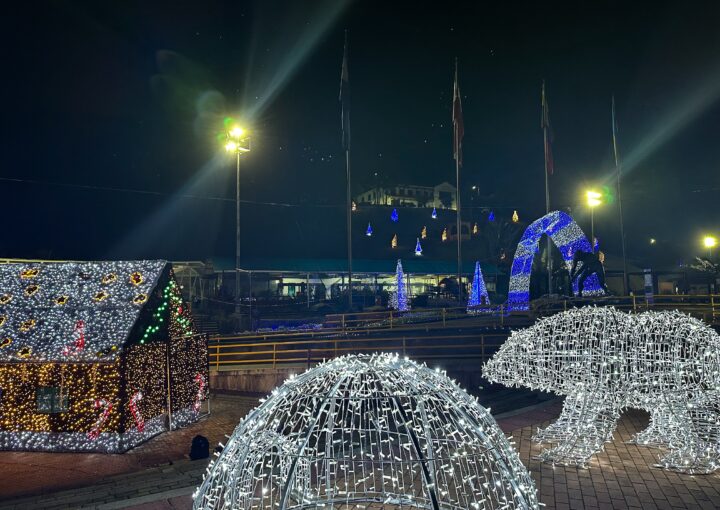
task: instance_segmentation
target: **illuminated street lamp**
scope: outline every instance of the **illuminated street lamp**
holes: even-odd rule
[[[712,236],[706,236],[703,238],[703,242],[704,246],[708,249],[708,258],[712,258],[712,250],[716,245],[717,247],[718,239]]]
[[[234,153],[236,157],[236,235],[235,292],[235,313],[239,318],[241,311],[240,284],[240,158],[241,154],[245,153],[250,151],[250,137],[246,130],[235,124],[227,133],[227,140],[224,147],[228,153]],[[250,306],[252,306],[252,297],[251,295]]]
[[[591,214],[591,238],[590,242],[591,246],[591,250],[594,254],[595,247],[594,224],[594,208],[602,204],[602,200],[601,202],[602,194],[594,190],[586,190],[586,200],[587,204],[590,208]]]

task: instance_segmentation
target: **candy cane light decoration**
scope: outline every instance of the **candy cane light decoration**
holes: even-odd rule
[[[141,391],[137,391],[132,397],[129,404],[130,409],[136,424],[136,427],[139,432],[143,432],[145,423],[143,418],[138,407],[138,402],[143,399],[143,395]]]
[[[108,419],[113,406],[111,402],[109,402],[105,399],[96,399],[94,403],[94,408],[97,409],[101,408],[104,410],[94,424],[92,430],[88,433],[88,437],[92,440],[97,440],[104,425]]]
[[[204,375],[198,372],[194,379],[198,386],[198,390],[193,407],[196,413],[200,411],[202,401],[206,393],[204,392],[206,383]]]

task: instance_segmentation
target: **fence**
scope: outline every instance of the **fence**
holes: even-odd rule
[[[448,334],[453,329],[463,330],[520,327],[531,325],[538,317],[554,314],[573,307],[587,305],[614,306],[618,309],[636,313],[648,310],[678,310],[699,318],[712,325],[720,326],[720,295],[659,295],[649,299],[644,296],[632,296],[534,301],[532,310],[523,312],[508,312],[504,305],[483,306],[483,313],[469,315],[464,308],[445,308],[400,312],[394,311],[349,313],[328,315],[323,324],[312,330],[296,331],[265,332],[245,335],[211,337],[209,348],[210,364],[217,369],[228,365],[253,366],[265,365],[275,367],[279,364],[302,363],[307,365],[344,354],[370,352],[397,352],[418,359],[451,359],[456,358],[483,359],[492,354],[508,335],[506,331],[499,333],[466,333]]]

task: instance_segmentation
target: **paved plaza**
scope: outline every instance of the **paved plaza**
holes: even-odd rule
[[[80,508],[152,510],[191,509],[191,494],[201,481],[208,461],[189,461],[185,457],[191,439],[197,432],[207,436],[213,445],[230,433],[239,420],[256,402],[256,398],[216,395],[213,399],[214,413],[210,418],[183,430],[160,436],[124,455],[99,455],[24,453],[2,453],[0,465],[3,482],[0,488],[3,499],[0,509],[57,508]],[[560,402],[557,401],[511,415],[503,415],[497,420],[502,429],[511,434],[524,464],[529,467],[540,494],[540,500],[549,509],[711,509],[720,508],[720,475],[682,475],[652,467],[660,450],[625,443],[632,435],[647,425],[648,415],[638,411],[629,411],[621,419],[613,442],[606,445],[605,451],[592,459],[589,470],[544,464],[531,458],[541,452],[541,447],[531,442],[531,436],[537,427],[546,425],[560,413]],[[37,491],[33,496],[8,498]],[[62,490],[71,486],[80,488]]]

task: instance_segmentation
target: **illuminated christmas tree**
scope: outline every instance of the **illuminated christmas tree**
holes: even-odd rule
[[[391,214],[391,220],[394,222],[398,222],[399,218],[398,214],[397,209],[393,209],[392,213]]]
[[[489,304],[489,297],[482,273],[479,261],[477,260],[470,295],[467,306],[467,313],[477,313],[481,311],[478,307],[481,305]]]
[[[415,254],[417,256],[421,256],[422,254],[422,249],[419,238],[415,238],[417,239],[416,243]]]
[[[435,207],[434,207],[431,215],[432,219],[437,219],[437,212]]]
[[[390,307],[399,311],[407,311],[410,309],[407,301],[407,292],[401,260],[398,259],[396,271],[396,287],[397,291],[391,295],[390,302]]]

